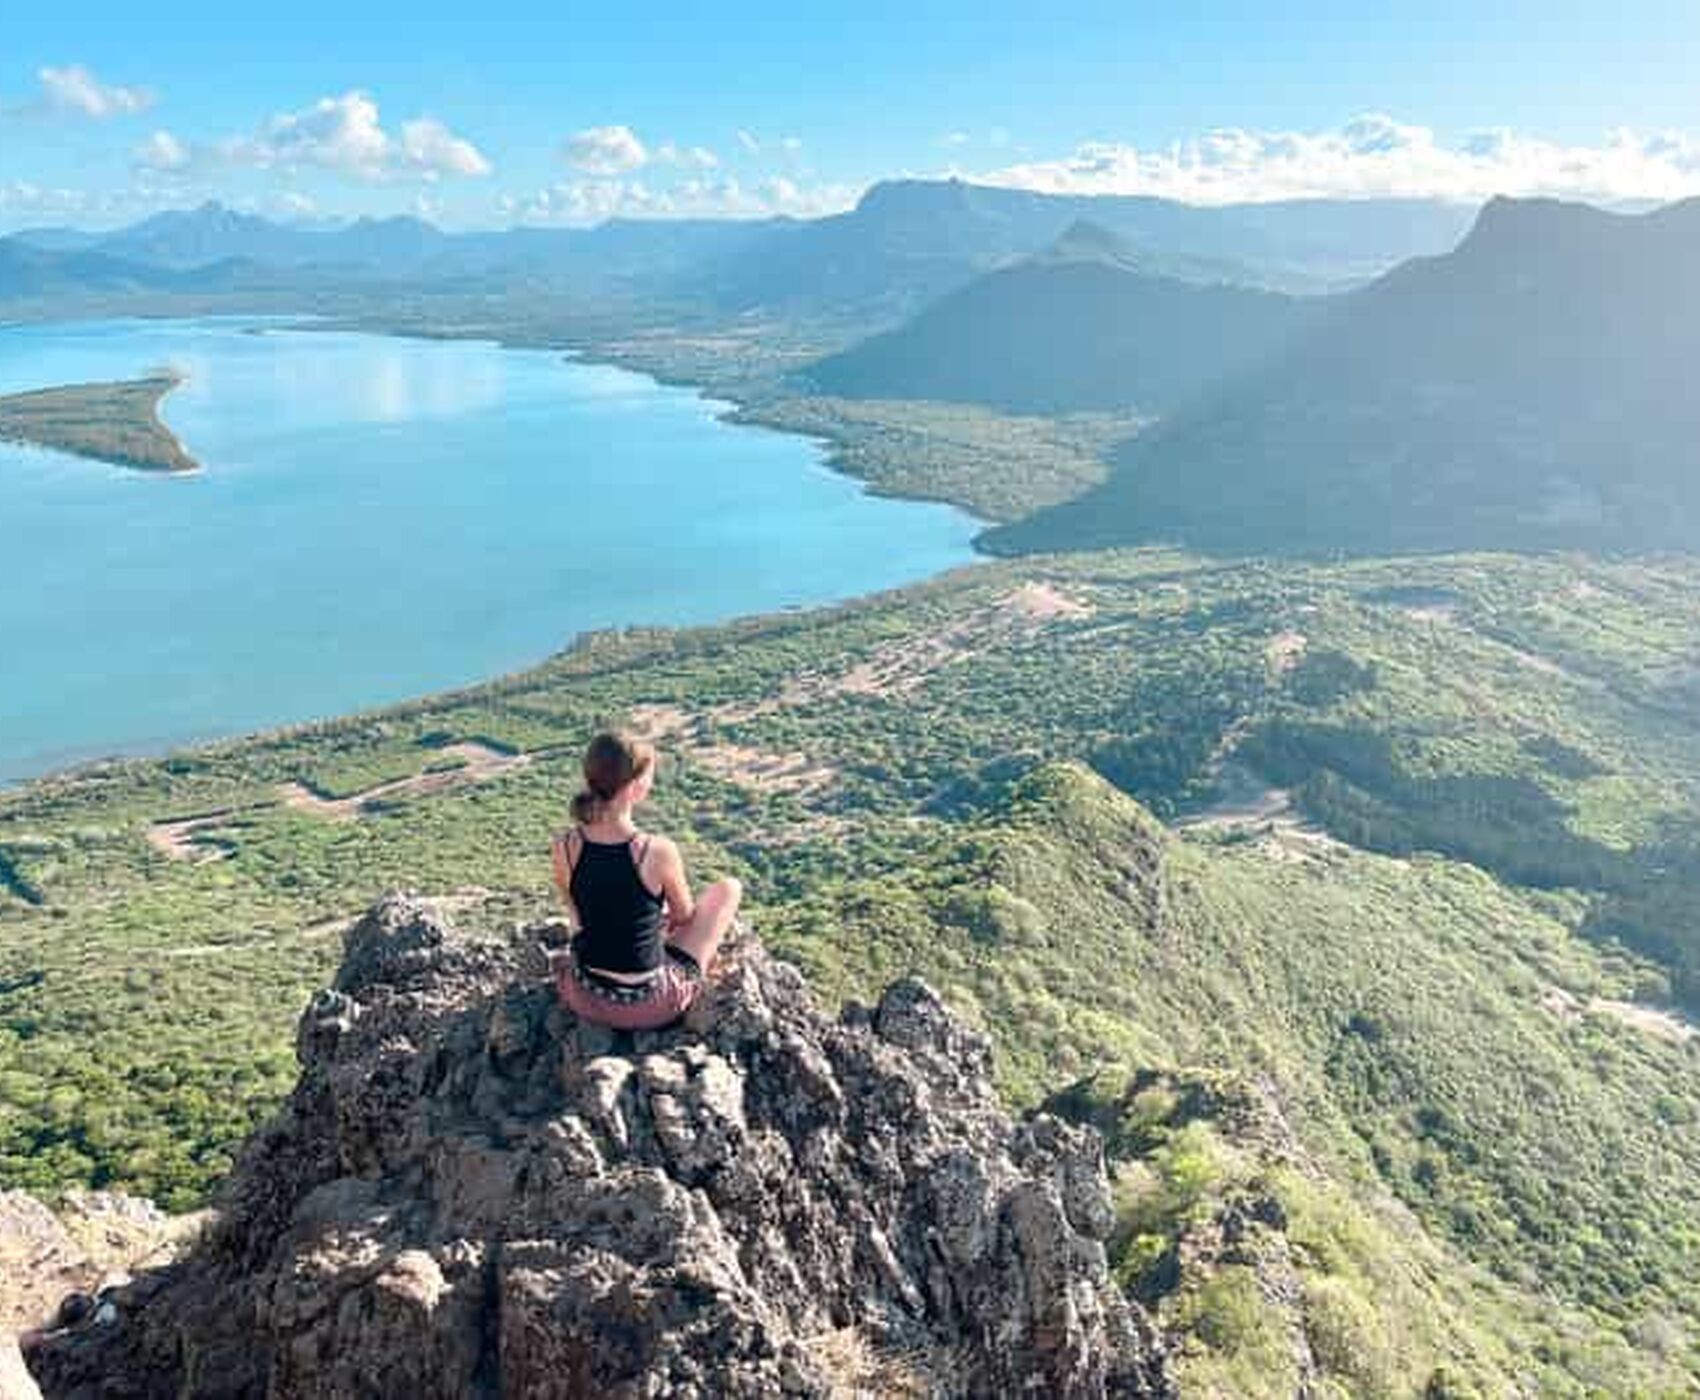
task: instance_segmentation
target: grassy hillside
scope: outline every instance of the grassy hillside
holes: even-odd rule
[[[1262,360],[1295,335],[1308,319],[1308,304],[1299,299],[1233,285],[1197,285],[1145,271],[1130,248],[1121,256],[1114,235],[1076,227],[1051,254],[990,273],[929,305],[908,322],[813,365],[805,373],[811,384],[827,393],[856,398],[915,398],[979,404],[1024,414],[1135,410],[1153,416],[1171,411],[1216,381]]]
[[[1549,917],[1479,873],[1445,861],[1391,861],[1316,842],[1234,836],[1164,846],[1162,919],[1129,923],[1127,857],[1151,837],[1148,817],[1078,766],[1039,769],[981,839],[991,848],[979,865],[996,954],[966,979],[992,1026],[1026,1026],[1040,1066],[1110,1060],[1059,1101],[1108,1127],[1124,1195],[1123,1275],[1186,1334],[1194,1382],[1213,1380],[1231,1393],[1292,1393],[1307,1349],[1320,1374],[1358,1393],[1406,1393],[1438,1375],[1456,1389],[1494,1388],[1509,1374],[1552,1394],[1578,1382],[1617,1390],[1639,1369],[1647,1386],[1661,1361],[1589,1332],[1580,1309],[1540,1315],[1527,1296],[1549,1292],[1632,1322],[1633,1335],[1677,1336],[1694,1259],[1697,1180],[1688,1143],[1700,1097],[1695,1048],[1640,1033],[1609,1015],[1555,1017],[1542,999],[1551,987],[1620,976]],[[1208,1073],[1126,1075],[1127,1063],[1214,1066]],[[1487,1264],[1503,1283],[1462,1262],[1460,1254]]]
[[[0,1179],[10,1186],[115,1181],[188,1205],[290,1080],[294,1012],[333,963],[340,924],[387,884],[428,888],[488,924],[547,907],[546,837],[572,788],[577,747],[592,724],[619,718],[657,735],[665,758],[654,825],[679,833],[700,872],[737,871],[752,884],[757,926],[832,995],[863,993],[898,971],[920,968],[995,1033],[1006,1092],[1019,1103],[1055,1100],[1109,1127],[1125,1198],[1118,1266],[1174,1327],[1198,1385],[1241,1390],[1279,1365],[1352,1393],[1552,1391],[1679,1389],[1697,1373],[1700,1044],[1668,997],[1684,988],[1694,928],[1646,909],[1632,934],[1600,850],[1649,868],[1695,819],[1700,747],[1691,690],[1700,626],[1694,565],[1475,557],[1317,567],[1225,565],[1147,552],[990,566],[840,608],[698,631],[603,635],[533,673],[374,715],[146,762],[107,765],[0,797]],[[1669,908],[1697,907],[1672,865]]]

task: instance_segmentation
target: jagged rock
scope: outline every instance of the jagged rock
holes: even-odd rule
[[[129,1282],[135,1269],[169,1263],[182,1243],[199,1231],[203,1216],[169,1217],[148,1200],[117,1192],[69,1190],[58,1199],[56,1211],[23,1191],[0,1191],[0,1400],[39,1400],[40,1393],[26,1369],[13,1334],[43,1327],[94,1324],[117,1315],[109,1292]]]
[[[833,1022],[810,997],[800,974],[748,941],[682,1027],[621,1037],[575,1023],[509,946],[462,940],[422,901],[390,896],[351,930],[335,988],[316,997],[301,1021],[301,1079],[277,1119],[254,1137],[230,1181],[223,1218],[191,1257],[111,1295],[118,1317],[39,1339],[29,1359],[48,1396],[248,1396],[823,1397],[855,1390],[842,1357],[877,1355],[882,1387],[943,1396],[1091,1397],[1169,1393],[1148,1323],[1108,1279],[1102,1242],[1112,1223],[1098,1135],[1045,1115],[1018,1124],[999,1108],[988,1077],[989,1047],[914,978]]]
[[[60,1294],[91,1284],[97,1272],[85,1249],[73,1237],[58,1217],[44,1204],[23,1191],[0,1191],[0,1337],[40,1324],[51,1311]]]

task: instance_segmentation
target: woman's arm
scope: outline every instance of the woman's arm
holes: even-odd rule
[[[578,915],[570,892],[571,864],[565,835],[556,835],[551,842],[554,882],[569,917],[569,921],[576,930],[579,926]]]
[[[681,854],[671,840],[657,837],[652,842],[653,849],[649,856],[657,883],[666,903],[668,932],[672,932],[689,924],[695,913],[695,904]]]

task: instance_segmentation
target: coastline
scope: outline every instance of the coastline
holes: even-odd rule
[[[0,809],[40,789],[136,765],[155,765],[181,758],[212,758],[250,746],[290,742],[486,699],[530,687],[552,669],[596,659],[602,649],[653,646],[691,633],[722,642],[727,634],[759,634],[769,627],[787,625],[808,614],[827,616],[848,610],[888,605],[903,593],[950,585],[964,576],[1009,567],[1009,561],[983,557],[894,586],[843,598],[696,623],[662,624],[639,623],[595,628],[572,634],[561,648],[516,667],[459,684],[330,714],[105,752],[94,749],[44,772],[13,778],[0,775]]]
[[[494,317],[415,315],[324,305],[300,311],[264,303],[239,311],[222,302],[213,307],[99,307],[20,317],[17,324],[119,319],[158,321],[191,317],[275,322],[262,330],[351,331],[411,340],[482,342],[506,349],[556,352],[574,363],[605,366],[643,375],[660,385],[694,392],[728,422],[786,433],[820,444],[824,468],[858,482],[873,497],[953,506],[982,526],[981,533],[1081,493],[1107,474],[1103,451],[1140,430],[1141,420],[1085,414],[1063,419],[1010,415],[973,405],[909,400],[847,400],[820,395],[791,379],[792,373],[875,327],[835,328],[821,336],[774,345],[757,335],[771,326],[729,334],[716,327],[638,325],[591,315],[585,325],[543,329]],[[976,555],[992,557],[975,536]]]
[[[616,326],[538,334],[488,321],[413,319],[357,312],[298,327],[305,331],[343,330],[431,341],[477,340],[503,348],[555,352],[574,363],[620,369],[699,396],[723,421],[807,438],[820,446],[824,468],[859,483],[872,497],[954,506],[981,527],[971,544],[977,556],[993,558],[980,541],[990,530],[1082,493],[1108,473],[1104,451],[1147,425],[1143,419],[1096,414],[1051,418],[1006,414],[983,406],[916,400],[852,400],[818,394],[791,376],[829,351],[865,333],[869,327],[800,343],[763,342],[756,331]]]
[[[74,746],[52,759],[52,767],[0,776],[0,805],[42,785],[74,780],[116,765],[156,763],[177,756],[214,751],[251,741],[293,736],[510,685],[597,644],[643,636],[761,625],[811,611],[824,611],[874,601],[909,588],[922,587],[993,562],[977,545],[979,532],[994,521],[946,493],[888,488],[852,466],[845,454],[845,439],[823,427],[793,425],[763,416],[757,400],[734,397],[731,385],[688,377],[625,357],[604,343],[574,344],[553,336],[549,344],[491,334],[483,328],[427,329],[320,320],[254,329],[340,330],[406,339],[483,342],[502,349],[539,350],[562,355],[567,363],[611,368],[696,397],[716,422],[786,434],[807,443],[815,460],[812,468],[857,482],[869,496],[953,508],[977,527],[970,560],[917,576],[894,586],[756,612],[736,613],[704,622],[614,624],[571,635],[565,645],[494,673],[478,674],[446,688],[418,691],[360,706],[254,727],[217,728],[193,735],[107,748],[97,743]],[[190,475],[205,469],[185,452],[158,414],[159,404],[188,377],[173,368],[134,380],[60,386],[11,397],[150,391],[149,420],[194,465],[172,468],[127,458],[122,453],[79,450],[64,442],[17,438],[22,446],[62,452],[157,475]],[[11,440],[0,424],[0,441]]]

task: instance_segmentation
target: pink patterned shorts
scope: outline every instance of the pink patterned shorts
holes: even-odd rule
[[[554,976],[559,1001],[576,1017],[617,1030],[657,1029],[678,1020],[697,998],[704,978],[694,959],[682,949],[669,945],[660,971],[648,981],[630,986],[598,977],[581,967],[575,958],[560,959]]]

